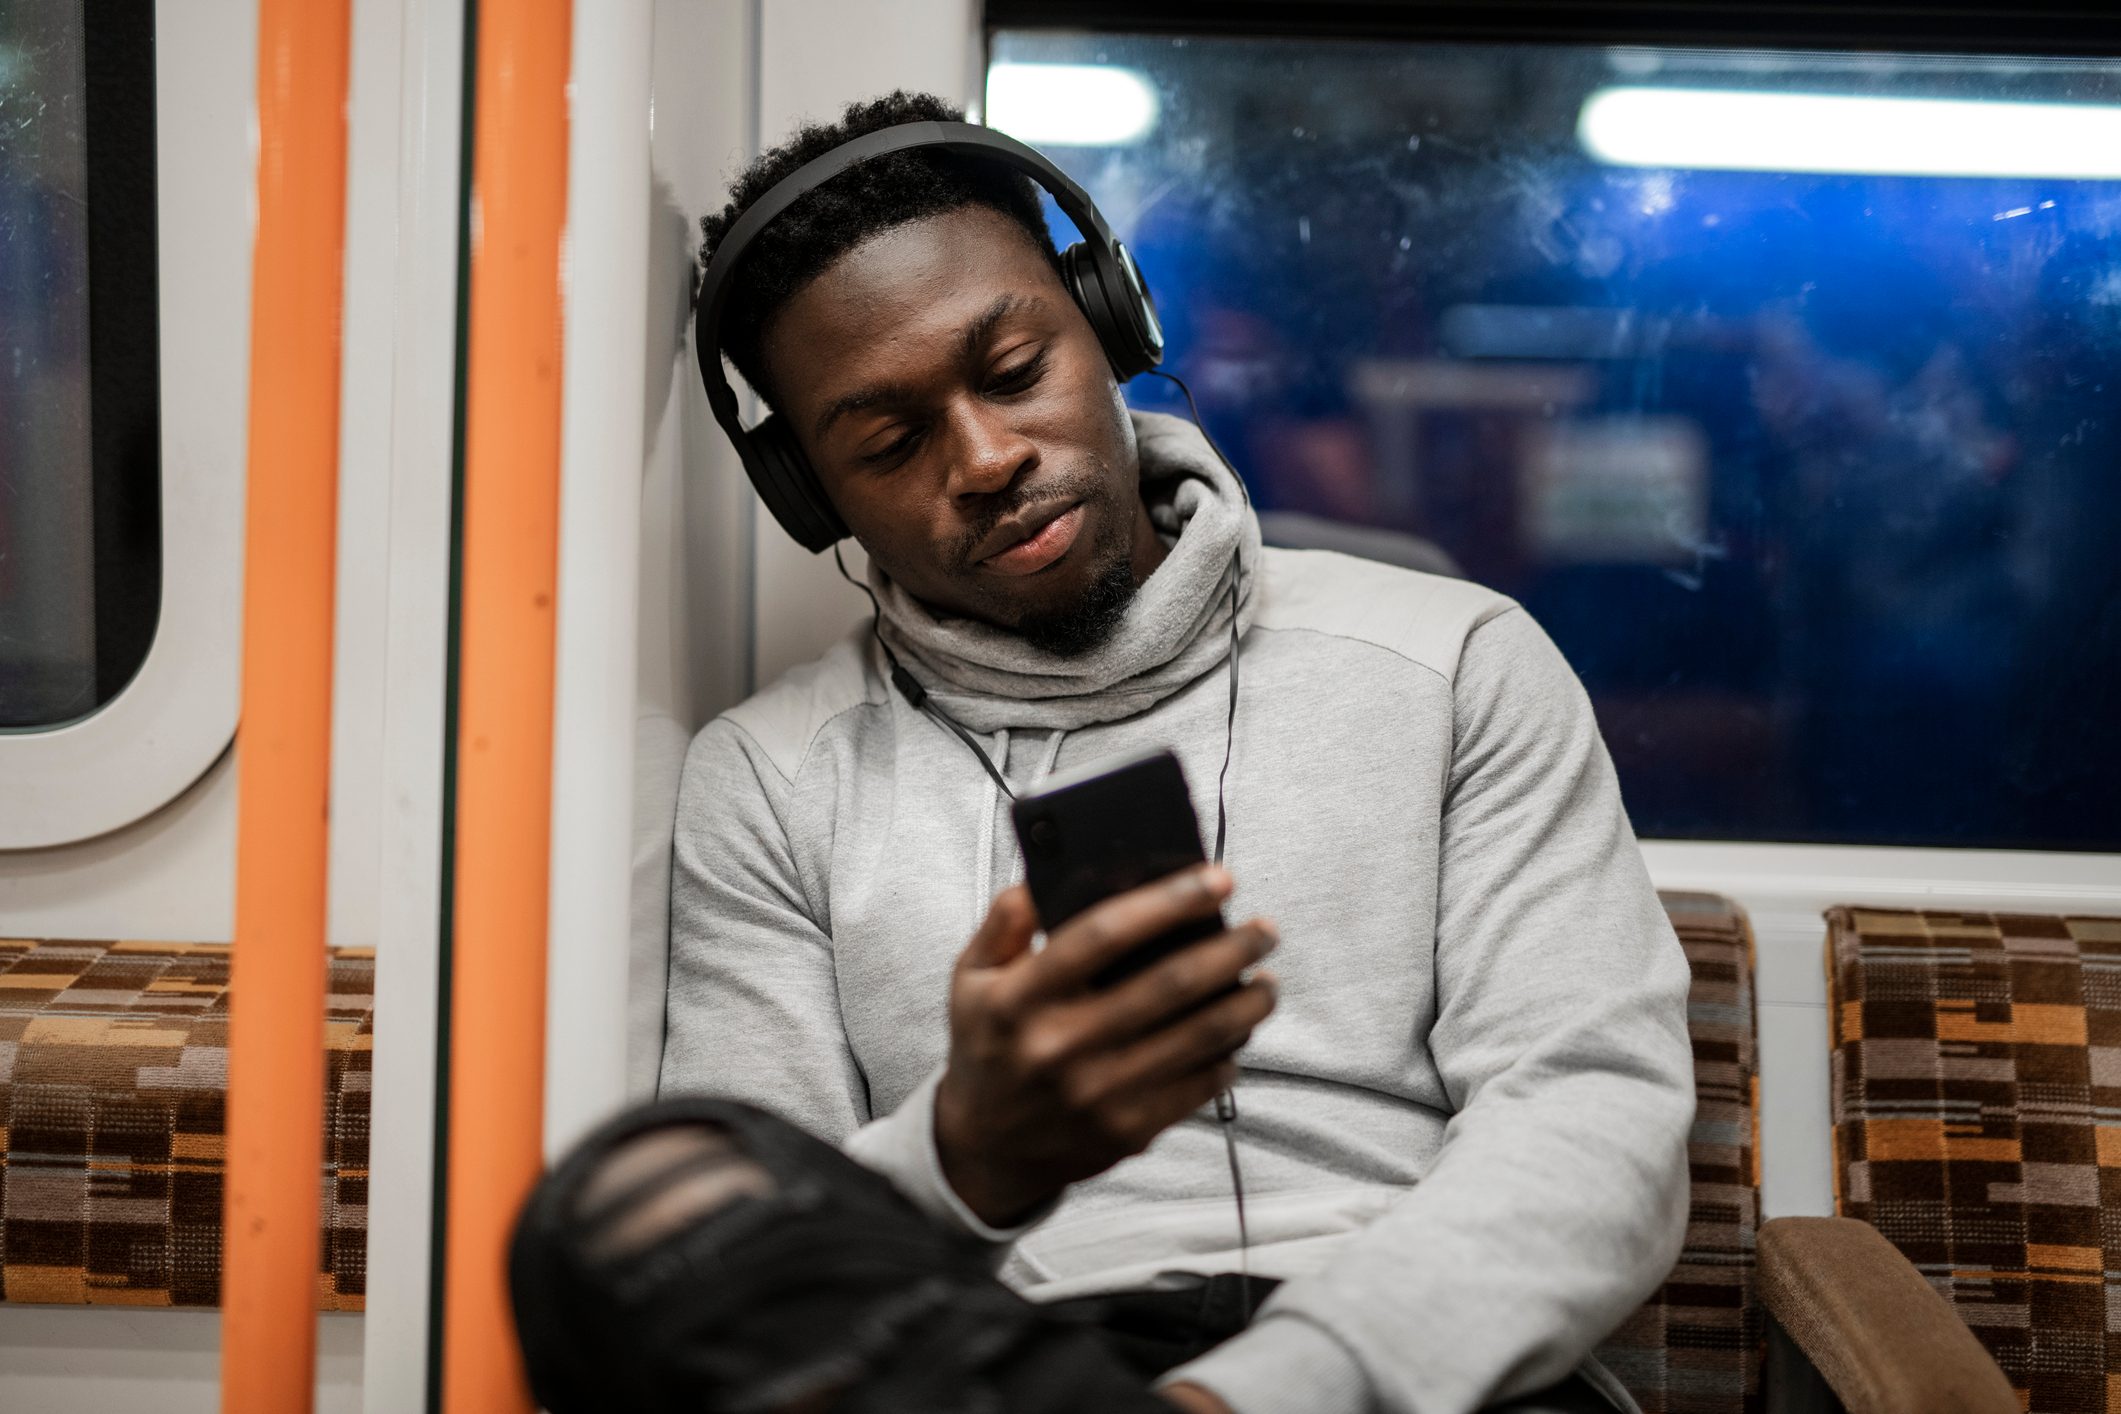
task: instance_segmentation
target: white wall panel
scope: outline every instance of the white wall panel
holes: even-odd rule
[[[0,1408],[18,1414],[219,1414],[219,1316],[217,1312],[116,1307],[41,1307],[0,1305]],[[332,1313],[319,1315],[316,1414],[361,1414],[362,1317],[358,1314]]]
[[[1825,1007],[1762,1002],[1758,1011],[1758,1056],[1761,1069],[1760,1103],[1761,1205],[1763,1219],[1787,1216],[1829,1216],[1833,1214],[1832,1144],[1829,1121],[1829,1031]]]
[[[755,151],[756,0],[656,0],[650,116],[651,198],[645,275],[646,325],[638,658],[641,712],[671,718],[686,734],[750,691],[752,495],[737,458],[707,411],[692,356],[689,309],[701,217],[725,202],[728,179]]]
[[[631,839],[634,823],[638,579],[646,374],[644,358],[647,298],[657,287],[646,271],[652,208],[650,153],[652,0],[607,0],[574,9],[568,170],[563,396],[546,1043],[545,1146],[555,1156],[624,1101],[626,1088]]]
[[[0,936],[228,942],[233,932],[235,793],[234,751],[232,747],[201,779],[160,810],[123,829],[80,843],[38,850],[0,851]]]
[[[737,459],[706,408],[691,352],[689,306],[701,215],[725,202],[727,179],[754,152],[757,0],[658,0],[654,8],[650,145],[651,181],[645,276],[644,454],[640,492],[633,852],[630,863],[632,954],[627,1023],[629,1094],[651,1094],[661,1050],[668,925],[668,884],[673,812],[683,754],[693,732],[712,715],[742,699],[751,688],[753,496]]]
[[[334,632],[329,861],[329,942],[338,946],[375,946],[380,934],[380,878],[385,789],[382,769],[387,686],[392,479],[391,474],[398,250],[401,0],[372,0],[354,6],[349,76],[346,223],[342,317],[339,482]]]
[[[463,0],[356,0],[352,78],[358,113],[352,135],[354,223],[390,250],[349,266],[349,279],[370,271],[357,296],[389,317],[349,328],[349,346],[348,415],[370,425],[350,432],[349,459],[341,473],[387,483],[381,575],[361,579],[361,600],[341,599],[342,651],[351,625],[380,614],[380,641],[342,671],[335,785],[371,794],[334,847],[334,906],[353,902],[374,929],[377,957],[364,1407],[371,1414],[416,1410],[424,1403],[442,858],[442,789],[454,400]],[[335,936],[356,937],[357,929],[335,920]],[[387,362],[371,351],[387,338]],[[381,671],[380,690],[363,676]]]

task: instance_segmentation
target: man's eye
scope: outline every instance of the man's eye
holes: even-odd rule
[[[911,451],[919,437],[918,430],[909,430],[883,448],[873,452],[863,454],[859,459],[865,464],[881,466],[896,461]]]
[[[1042,352],[1008,369],[996,371],[990,386],[990,392],[1005,394],[1023,391],[1033,385],[1043,373],[1046,363],[1046,354]]]

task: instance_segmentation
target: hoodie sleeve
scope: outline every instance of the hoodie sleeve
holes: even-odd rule
[[[1686,1143],[1695,1106],[1686,1016],[1689,968],[1646,874],[1587,696],[1560,654],[1524,611],[1513,607],[1467,637],[1453,686],[1454,745],[1441,831],[1435,958],[1438,1011],[1428,1044],[1455,1108],[1440,1151],[1422,1181],[1318,1274],[1286,1283],[1247,1332],[1166,1377],[1209,1387],[1240,1414],[1462,1413],[1559,1381],[1658,1286],[1678,1257],[1690,1193]]]
[[[757,1105],[832,1143],[885,1176],[928,1214],[995,1244],[1009,1242],[1025,1228],[997,1229],[982,1223],[944,1180],[933,1137],[934,1075],[889,1116],[873,1118],[865,1081],[845,1036],[830,937],[815,921],[785,824],[791,786],[757,741],[727,717],[711,722],[691,744],[679,789],[671,884],[671,941],[660,1093],[707,1092]]]

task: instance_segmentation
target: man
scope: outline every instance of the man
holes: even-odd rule
[[[1470,585],[1320,552],[1264,550],[1237,481],[1190,424],[1127,411],[1099,342],[1062,282],[1033,187],[979,161],[916,150],[857,165],[789,207],[746,252],[722,325],[727,354],[793,432],[837,513],[868,553],[880,620],[707,726],[688,755],[678,814],[664,1092],[708,1091],[764,1106],[878,1171],[937,1223],[992,1245],[1005,1282],[1041,1303],[1227,1288],[1241,1270],[1282,1283],[1257,1311],[1178,1344],[1161,1393],[1185,1410],[1469,1412],[1561,1382],[1670,1269],[1684,1228],[1693,1073],[1684,1022],[1687,967],[1648,882],[1584,693],[1543,633],[1510,600]],[[894,687],[884,645],[1018,794],[1060,768],[1166,745],[1181,757],[1205,820],[1227,748],[1227,869],[1201,868],[1110,901],[1038,941],[1001,786],[952,732]],[[708,257],[748,205],[802,163],[865,131],[956,114],[936,100],[900,95],[852,108],[756,161],[706,230]],[[1112,956],[1228,901],[1254,917],[1106,992],[1085,983]],[[1235,1082],[1251,1248],[1240,1252],[1214,1096]],[[1243,669],[1234,725],[1228,715],[1233,613]]]

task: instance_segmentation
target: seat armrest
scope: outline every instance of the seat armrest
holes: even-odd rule
[[[1852,1219],[1792,1217],[1771,1220],[1758,1230],[1758,1292],[1765,1310],[1823,1377],[1850,1414],[2020,1414],[2021,1405],[2003,1373],[1945,1299],[1931,1287],[1901,1253],[1870,1225]]]

